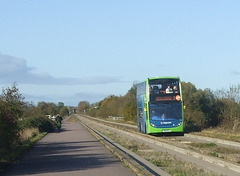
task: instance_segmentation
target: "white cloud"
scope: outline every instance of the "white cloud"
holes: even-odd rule
[[[238,75],[239,77],[240,73],[240,72],[235,70],[236,71],[232,71],[230,72],[234,75]]]
[[[0,73],[1,77],[4,76],[9,76],[7,77],[15,76],[17,76],[13,74],[21,73],[22,74],[26,74],[26,73],[31,71],[33,69],[31,68],[26,66],[26,61],[24,59],[18,58],[17,58],[10,56],[0,54]]]
[[[69,77],[56,78],[52,76],[47,73],[37,73],[33,72],[34,68],[32,67],[27,66],[27,63],[25,59],[15,57],[6,55],[0,54],[0,83],[5,84],[7,84],[15,82],[23,84],[36,84],[57,85],[79,85],[100,84],[105,84],[109,83],[122,82],[118,77],[109,77],[97,76],[93,77],[73,78]]]

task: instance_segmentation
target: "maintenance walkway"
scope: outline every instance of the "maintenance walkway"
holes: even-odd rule
[[[135,175],[129,168],[125,167],[123,163],[110,152],[79,123],[77,122],[68,122],[64,121],[61,132],[49,133],[42,139],[37,143],[33,149],[18,161],[12,165],[4,175],[9,176],[28,176],[32,175],[37,176],[82,176],[105,176],[109,175],[114,176],[133,176]]]

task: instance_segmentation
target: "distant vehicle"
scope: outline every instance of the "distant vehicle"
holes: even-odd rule
[[[149,78],[143,82],[137,84],[137,113],[138,131],[148,134],[161,133],[176,133],[183,134],[184,131],[183,126],[184,121],[183,108],[183,103],[181,86],[180,77],[156,77],[154,78]]]
[[[46,117],[52,120],[55,120],[56,116],[52,115],[54,116],[50,115],[46,115]]]

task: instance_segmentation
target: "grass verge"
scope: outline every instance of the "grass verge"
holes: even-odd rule
[[[224,131],[221,129],[217,129],[211,128],[213,129],[208,129],[204,130],[201,132],[195,132],[191,134],[195,134],[201,136],[216,138],[226,140],[237,142],[240,142],[240,134],[238,133],[233,133],[225,131]]]
[[[229,147],[230,148],[223,147],[218,145],[214,143],[190,143],[188,148],[194,151],[199,151],[201,153],[212,156],[220,158],[233,163],[235,164],[239,164],[240,163],[240,159],[239,150],[234,149]]]

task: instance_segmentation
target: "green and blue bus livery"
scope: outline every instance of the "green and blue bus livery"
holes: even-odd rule
[[[138,131],[148,134],[167,133],[177,133],[182,135],[184,131],[183,127],[184,123],[183,108],[183,103],[181,86],[180,77],[155,77],[153,78],[149,78],[143,82],[137,84],[137,111]]]

